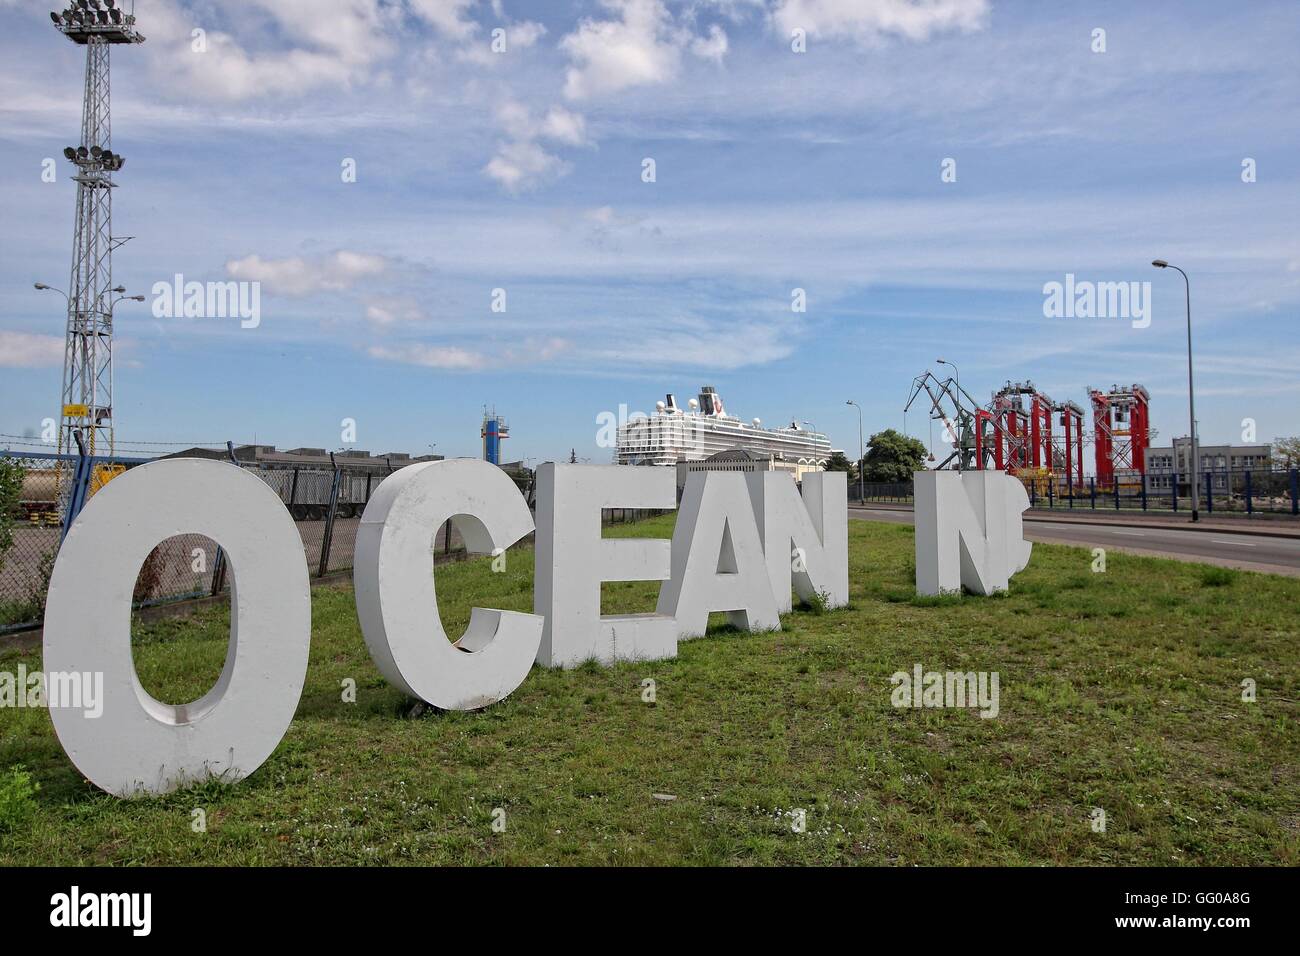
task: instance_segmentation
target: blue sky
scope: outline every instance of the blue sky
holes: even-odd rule
[[[1186,432],[1185,330],[1181,278],[1147,263],[1165,257],[1192,275],[1201,441],[1241,441],[1241,420],[1254,418],[1261,440],[1300,433],[1299,247],[1300,7],[1293,2],[1052,4],[971,0],[602,0],[544,3],[479,0],[137,0],[144,46],[114,52],[114,149],[128,157],[115,196],[115,233],[136,237],[116,256],[116,278],[136,293],[172,279],[261,281],[261,325],[244,330],[236,320],[154,318],[150,302],[117,310],[117,417],[120,443],[242,441],[340,448],[340,420],[356,419],[359,448],[478,455],[481,406],[494,405],[512,424],[509,458],[610,457],[596,442],[598,413],[716,386],[735,415],[811,421],[839,447],[857,449],[856,398],[870,431],[900,426],[910,381],[940,354],[959,363],[963,384],[983,400],[1005,380],[1031,379],[1056,398],[1086,403],[1086,386],[1145,383],[1161,439]],[[43,183],[41,162],[77,139],[83,52],[53,31],[46,3],[0,2],[0,434],[32,434],[58,409],[63,301],[31,284],[67,285],[74,189],[62,158],[56,183]],[[1044,318],[1043,285],[1070,274],[1093,281],[1152,282],[1152,321]],[[791,312],[792,289],[806,289],[807,312]],[[908,430],[929,442],[927,421],[914,413]],[[956,160],[956,182],[940,181],[943,159]],[[507,312],[491,311],[493,289],[506,290]],[[343,182],[341,163],[356,160],[357,182]],[[1242,182],[1243,159],[1255,160],[1257,181]],[[655,160],[656,182],[642,182],[643,159]],[[806,53],[791,51],[793,30],[805,31]],[[505,29],[506,52],[490,49],[495,28]],[[207,51],[193,51],[193,29],[206,30]],[[1093,30],[1105,29],[1105,52],[1094,52]]]

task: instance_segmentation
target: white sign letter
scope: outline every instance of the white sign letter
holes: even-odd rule
[[[847,472],[822,472],[805,474],[802,485],[802,500],[791,475],[786,472],[760,472],[746,475],[755,516],[763,545],[768,573],[778,611],[785,614],[792,610],[792,587],[803,601],[811,602],[823,595],[828,608],[842,607],[848,603],[847,499]],[[791,560],[792,549],[798,549],[800,561]]]
[[[618,661],[675,658],[677,641],[676,621],[666,614],[600,615],[601,581],[667,580],[672,572],[670,541],[659,539],[601,539],[601,515],[604,508],[675,509],[675,469],[543,463],[537,471],[537,519],[534,611],[547,619],[537,659],[544,666],[573,666],[592,658],[606,665]]]
[[[1023,482],[1005,473],[990,471],[928,471],[915,473],[915,554],[917,591],[924,596],[959,592],[962,586],[983,596],[1007,589],[1010,576],[1027,567],[1033,544],[1024,540],[1022,512],[1031,506]]]
[[[60,549],[50,585],[44,628],[44,667],[51,673],[103,674],[102,717],[93,720],[76,707],[50,707],[56,733],[75,766],[92,782],[112,794],[159,793],[216,777],[233,783],[255,771],[274,751],[293,718],[306,677],[311,623],[308,573],[300,535],[280,498],[260,479],[228,463],[177,458],[140,465],[107,484],[87,503]],[[140,685],[131,654],[130,608],[137,575],[149,553],[163,540],[186,533],[207,535],[224,549],[232,573],[230,642],[224,669],[212,690],[193,703],[175,707],[156,700]]]
[[[438,616],[432,544],[437,530],[451,518],[469,553],[486,555],[510,546],[534,529],[531,513],[513,481],[499,467],[475,459],[454,459],[410,465],[389,476],[374,492],[360,522],[355,545],[354,585],[358,615],[371,657],[385,678],[412,696],[445,710],[476,710],[506,698],[525,679],[537,654],[544,620],[531,614],[473,608],[467,632],[454,644],[449,641]]]
[[[702,471],[689,474],[672,542],[672,576],[659,593],[658,612],[676,618],[679,639],[704,635],[710,611],[726,611],[734,627],[752,631],[780,629],[778,614],[743,473]]]

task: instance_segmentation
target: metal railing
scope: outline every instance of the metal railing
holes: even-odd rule
[[[1193,502],[1191,484],[1187,476],[1176,473],[1147,474],[1141,481],[1100,485],[1092,476],[1072,486],[1058,478],[1023,478],[1033,507],[1041,509],[1130,510],[1154,512],[1191,512]],[[1300,515],[1300,469],[1211,469],[1202,474],[1196,488],[1196,505],[1204,514]],[[864,501],[908,503],[913,500],[913,482],[890,483],[866,482],[864,489]],[[850,482],[849,499],[857,502],[857,487]]]

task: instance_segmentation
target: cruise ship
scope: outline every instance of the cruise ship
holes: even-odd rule
[[[619,426],[615,463],[629,465],[675,466],[680,462],[702,461],[720,452],[743,451],[769,460],[775,465],[799,473],[824,467],[832,452],[827,435],[802,428],[797,421],[785,427],[765,428],[757,417],[747,422],[726,413],[721,397],[712,386],[703,386],[697,399],[690,399],[686,409],[679,407],[673,394],[656,403],[656,412],[650,416],[635,416]]]

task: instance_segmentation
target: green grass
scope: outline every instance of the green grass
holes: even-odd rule
[[[383,681],[368,659],[347,588],[316,589],[310,670],[296,718],[274,756],[249,779],[233,787],[212,783],[162,798],[117,801],[85,783],[60,749],[44,711],[0,710],[0,777],[20,763],[33,775],[36,811],[0,836],[0,864],[788,864],[1300,864],[1300,744],[1296,698],[1300,680],[1300,580],[1111,553],[1106,574],[1092,574],[1089,550],[1041,545],[1006,597],[917,599],[913,594],[911,528],[854,521],[850,522],[852,607],[830,612],[795,611],[776,633],[746,635],[718,627],[706,638],[682,644],[676,661],[534,672],[508,700],[478,713],[429,713],[411,720],[410,702]],[[229,611],[214,608],[194,618],[136,627],[136,658],[143,683],[163,700],[197,698],[215,679],[225,655]],[[888,676],[916,663],[935,670],[999,671],[1000,716],[986,721],[970,711],[893,709]],[[439,569],[440,602],[449,630],[464,627],[472,604],[531,611],[532,553],[512,550],[506,574],[492,574],[487,559]],[[606,612],[650,610],[655,584],[606,585]],[[671,534],[668,518],[612,530],[613,534]],[[0,668],[39,667],[39,656],[9,653]],[[349,677],[358,683],[358,703],[342,703],[340,686]],[[1090,830],[1092,807],[1107,811],[1107,832]],[[793,833],[788,812],[806,810],[807,832]],[[1257,703],[1241,701],[1244,678],[1257,682]],[[190,829],[196,808],[206,811],[207,833]],[[506,831],[493,833],[492,810],[506,810]],[[656,703],[641,700],[645,678],[656,681]]]

